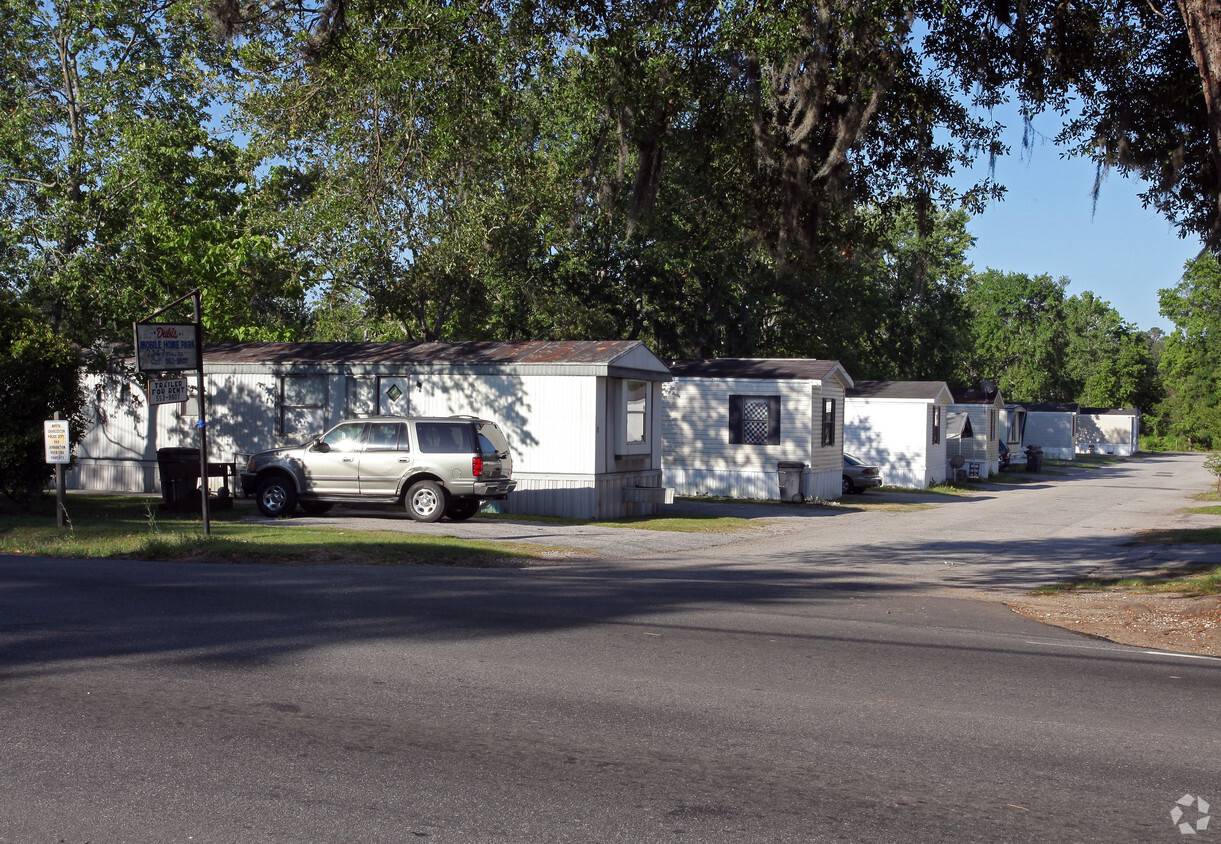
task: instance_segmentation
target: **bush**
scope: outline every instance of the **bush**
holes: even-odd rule
[[[61,337],[32,309],[20,303],[0,297],[0,454],[0,492],[20,507],[25,507],[40,494],[55,470],[45,462],[44,424],[57,410],[68,420],[72,446],[83,436],[83,399],[80,380],[81,360],[71,343]]]
[[[1204,462],[1204,468],[1214,474],[1218,479],[1218,493],[1221,494],[1221,452],[1211,452]]]

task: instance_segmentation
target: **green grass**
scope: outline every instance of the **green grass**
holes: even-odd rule
[[[1122,591],[1138,593],[1175,593],[1191,596],[1211,596],[1221,594],[1221,564],[1173,569],[1163,569],[1146,575],[1109,578],[1081,578],[1033,590],[1033,594],[1060,594],[1079,591]]]
[[[1164,529],[1143,531],[1137,534],[1132,544],[1145,545],[1221,545],[1221,526],[1216,527]]]
[[[0,510],[0,553],[69,557],[186,560],[259,563],[412,565],[419,564],[477,567],[522,566],[536,561],[547,548],[381,531],[358,531],[295,525],[290,521],[269,524],[241,522],[242,511],[219,510],[210,514],[210,536],[204,536],[200,516],[159,510],[160,499],[143,497],[69,494],[67,500],[68,525],[57,528],[53,499],[38,502],[28,514],[7,508]]]

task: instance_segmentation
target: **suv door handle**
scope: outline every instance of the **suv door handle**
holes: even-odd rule
[[[354,462],[354,458],[350,457],[346,458],[342,458],[342,462],[349,463]]]

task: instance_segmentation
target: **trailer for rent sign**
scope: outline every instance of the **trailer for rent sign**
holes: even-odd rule
[[[162,380],[149,380],[148,385],[148,399],[150,405],[155,405],[186,402],[188,395],[187,380],[183,378]]]

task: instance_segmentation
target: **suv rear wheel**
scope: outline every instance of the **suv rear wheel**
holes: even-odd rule
[[[406,509],[412,518],[421,522],[437,522],[445,513],[447,503],[445,492],[439,484],[430,480],[421,480],[412,485],[408,491],[405,500]]]
[[[264,516],[271,518],[277,518],[286,517],[291,515],[297,503],[297,494],[292,481],[282,475],[274,475],[265,479],[259,484],[256,494],[257,506]]]

